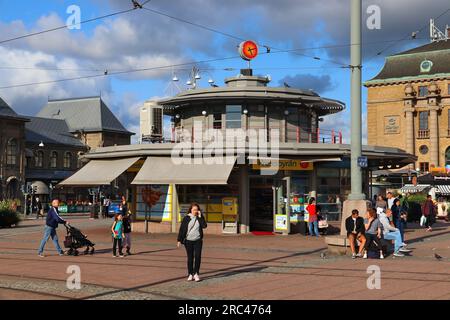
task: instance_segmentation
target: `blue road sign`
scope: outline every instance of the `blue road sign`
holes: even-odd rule
[[[360,157],[358,157],[358,166],[362,168],[367,168],[368,166],[368,158],[364,156]]]

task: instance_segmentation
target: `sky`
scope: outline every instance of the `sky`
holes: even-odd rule
[[[284,81],[292,87],[311,89],[326,97],[342,101],[348,106],[345,111],[325,118],[321,128],[343,130],[344,142],[349,143],[350,113],[350,70],[343,67],[350,65],[350,0],[257,0],[175,0],[171,1],[153,0],[144,5],[147,9],[139,9],[82,24],[80,29],[64,29],[6,42],[1,41],[65,25],[72,12],[67,13],[70,6],[78,6],[82,21],[133,8],[129,0],[67,0],[18,1],[0,0],[0,96],[18,113],[31,116],[36,115],[48,100],[100,95],[127,129],[137,133],[132,142],[137,142],[139,131],[139,108],[147,100],[171,96],[184,89],[193,62],[200,70],[200,87],[209,87],[208,80],[213,79],[217,85],[222,86],[224,78],[237,75],[248,64],[238,57],[237,48],[242,39],[251,39],[259,44],[261,53],[251,64],[255,74],[271,76],[271,86],[283,86]],[[371,79],[382,69],[385,57],[429,42],[428,19],[440,17],[436,22],[442,30],[450,21],[450,6],[449,0],[420,1],[416,0],[363,0],[363,81]],[[371,29],[367,28],[367,20],[372,21],[373,14],[366,11],[376,5],[380,10],[379,28]],[[367,140],[366,126],[366,90],[363,88],[363,143]],[[79,78],[85,76],[99,76],[69,81],[43,84],[35,83],[74,78]],[[115,75],[110,73],[136,69],[148,69],[140,72],[123,73]],[[415,40],[410,39],[411,33],[420,30]],[[174,75],[181,80],[176,83],[171,81]],[[267,54],[264,46],[271,47],[271,52]]]

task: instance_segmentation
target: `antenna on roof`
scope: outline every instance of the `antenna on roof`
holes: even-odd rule
[[[443,32],[438,28],[436,27],[434,19],[430,19],[430,38],[431,42],[434,42],[445,41],[449,40],[450,32],[449,26],[447,24],[445,32]]]

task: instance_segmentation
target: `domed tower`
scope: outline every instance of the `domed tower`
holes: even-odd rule
[[[321,97],[311,90],[306,90],[288,87],[269,87],[270,77],[254,76],[251,69],[242,69],[239,75],[225,79],[225,86],[188,90],[168,99],[159,100],[158,104],[163,106],[164,114],[172,116],[173,126],[173,139],[175,143],[187,139],[186,134],[194,132],[194,123],[200,123],[203,130],[216,129],[226,133],[228,129],[261,130],[266,131],[267,141],[271,142],[271,132],[276,129],[279,133],[279,143],[316,143],[320,137],[319,124],[321,117],[343,111],[346,105],[339,101]],[[339,137],[337,133],[333,143],[339,143]]]

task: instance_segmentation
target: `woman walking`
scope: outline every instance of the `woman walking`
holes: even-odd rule
[[[201,212],[198,204],[192,203],[188,211],[188,214],[183,219],[179,230],[177,247],[179,248],[181,244],[184,244],[187,253],[188,281],[196,280],[196,282],[200,281],[199,272],[200,274],[201,257],[203,241],[203,229],[207,228],[207,223]]]

